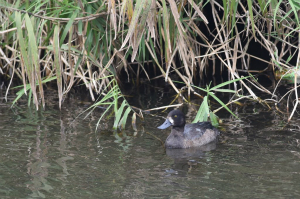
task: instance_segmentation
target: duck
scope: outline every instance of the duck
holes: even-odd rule
[[[161,129],[165,129],[172,126],[171,132],[167,138],[165,142],[165,148],[177,148],[181,149],[195,147],[199,147],[215,141],[220,133],[221,132],[210,123],[212,122],[202,122],[187,124],[186,125],[185,116],[180,110],[177,109],[170,111],[164,123],[156,128]]]

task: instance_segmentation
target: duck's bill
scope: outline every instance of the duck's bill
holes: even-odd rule
[[[158,127],[157,128],[161,129],[165,129],[172,125],[172,124],[167,118],[164,123]]]

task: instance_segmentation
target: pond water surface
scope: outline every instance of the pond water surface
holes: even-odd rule
[[[36,111],[24,103],[13,109],[9,109],[10,103],[5,103],[2,96],[0,103],[0,198],[300,198],[300,137],[299,120],[295,117],[289,125],[285,126],[284,118],[275,112],[250,106],[239,111],[240,120],[234,119],[227,114],[223,117],[222,134],[218,142],[203,148],[186,150],[175,149],[165,151],[160,140],[165,140],[171,129],[159,130],[155,128],[164,121],[160,116],[145,115],[144,122],[139,121],[136,133],[129,125],[126,131],[115,133],[109,130],[113,124],[111,120],[100,122],[100,129],[95,133],[95,126],[101,114],[101,109],[97,110],[85,119],[81,117],[75,118],[86,109],[87,105],[77,103],[76,99],[70,99],[65,102],[61,111],[55,105],[48,104],[45,110]],[[188,121],[192,120],[196,113],[188,111]],[[159,113],[161,117],[167,113]]]

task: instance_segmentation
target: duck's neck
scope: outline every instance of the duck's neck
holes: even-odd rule
[[[184,130],[184,126],[173,126],[172,128],[178,131]]]

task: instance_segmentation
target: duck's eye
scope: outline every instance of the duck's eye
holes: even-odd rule
[[[175,119],[177,116],[178,115],[174,115]]]

